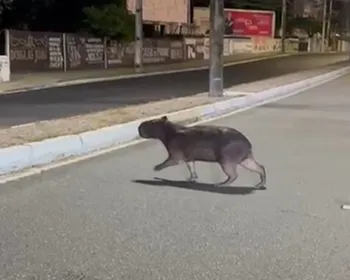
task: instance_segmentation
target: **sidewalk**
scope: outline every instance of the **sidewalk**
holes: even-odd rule
[[[86,70],[80,70],[65,72],[46,72],[23,74],[12,74],[10,82],[0,84],[0,94],[4,94],[13,92],[59,86],[64,86],[64,85],[85,83],[98,81],[109,80],[123,76],[128,75],[136,74],[133,68],[116,68],[112,69]],[[143,73],[147,73],[195,68],[200,67],[206,67],[208,64],[208,60],[193,60],[175,63],[164,65],[153,65],[145,66]],[[238,54],[231,56],[224,57],[224,63],[237,63],[251,60],[272,58],[271,57],[281,56],[280,53],[272,52],[274,53],[262,53],[254,54],[250,53]]]

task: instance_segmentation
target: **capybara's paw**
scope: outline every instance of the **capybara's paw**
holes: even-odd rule
[[[160,171],[162,169],[160,165],[157,165],[153,167],[153,170],[156,171]]]
[[[256,187],[254,188],[261,189],[263,189],[261,190],[266,189],[265,184],[264,182],[260,182],[254,186]]]
[[[198,179],[198,177],[196,173],[192,173],[188,179],[188,181],[193,182],[197,181],[195,180]]]
[[[192,177],[190,177],[186,180],[190,182],[195,182],[196,180],[196,178]]]

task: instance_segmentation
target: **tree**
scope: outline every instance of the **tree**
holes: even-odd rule
[[[128,33],[133,34],[132,20],[132,16],[127,13],[125,0],[0,0],[0,28],[26,29],[36,31],[47,31],[73,33],[80,32],[84,27],[96,33],[101,34],[111,35],[119,37],[125,37]]]
[[[2,27],[9,27],[21,29],[30,29],[30,23],[31,19],[35,16],[35,0],[22,1],[18,0],[19,1],[8,1],[2,0],[0,4],[1,8],[1,23]]]
[[[108,4],[101,7],[85,7],[83,10],[86,18],[84,21],[86,28],[88,32],[98,36],[105,36],[113,39],[126,40],[133,40],[134,36],[134,16],[126,10],[125,6],[121,5],[113,4]]]
[[[306,33],[307,33],[309,37],[313,37],[314,34],[322,32],[322,22],[314,18],[310,17],[296,17],[291,19],[290,19],[287,24],[288,33],[291,33],[292,30],[296,28],[302,30]]]

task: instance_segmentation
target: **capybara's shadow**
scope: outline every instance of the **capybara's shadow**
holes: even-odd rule
[[[172,187],[201,191],[208,192],[223,194],[238,195],[247,195],[252,193],[258,190],[265,190],[265,187],[259,188],[253,187],[231,186],[216,186],[213,184],[202,183],[196,182],[192,182],[180,180],[170,180],[158,177],[154,177],[154,180],[133,180],[134,183],[136,183],[155,186]]]

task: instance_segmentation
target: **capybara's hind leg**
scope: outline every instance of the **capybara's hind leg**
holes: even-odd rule
[[[227,176],[227,179],[224,181],[220,183],[216,184],[216,186],[218,186],[227,185],[232,183],[236,180],[238,176],[237,171],[237,164],[233,162],[229,161],[228,161],[219,162],[219,163],[223,171]]]
[[[159,171],[165,168],[179,164],[179,161],[176,160],[171,157],[168,157],[166,160],[159,164],[153,167],[154,171]]]
[[[195,169],[195,161],[193,161],[192,164],[192,173],[194,177],[194,179],[198,179],[198,176]]]
[[[259,183],[254,186],[256,187],[264,187],[266,183],[266,172],[265,167],[257,162],[254,158],[252,154],[251,154],[241,162],[240,165],[248,170],[259,174],[260,176],[260,181]]]
[[[195,170],[195,165],[193,161],[192,170],[190,164],[187,162],[185,162],[186,165],[189,171],[190,175],[191,176],[187,179],[190,181],[196,181],[194,180],[198,179],[198,177]]]

